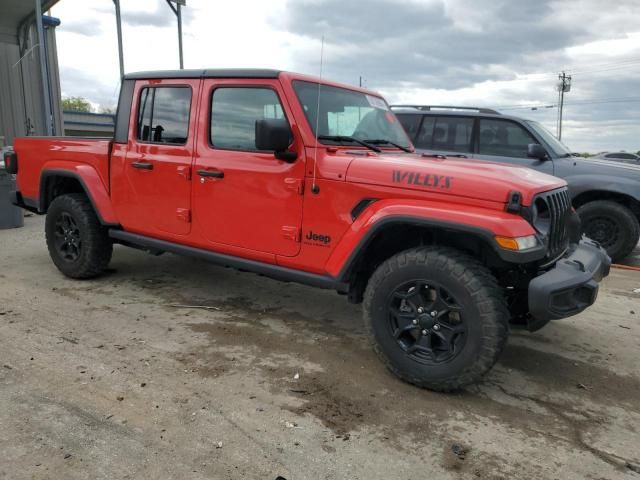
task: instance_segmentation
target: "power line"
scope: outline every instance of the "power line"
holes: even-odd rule
[[[620,66],[623,67],[635,64],[640,63],[640,57],[635,59],[629,59],[622,61],[613,62],[597,64],[591,64],[589,68],[601,69],[616,68]],[[570,67],[565,67],[565,71],[570,71],[572,74],[583,73],[579,71],[580,67],[574,65]],[[592,71],[590,70],[584,70],[583,72]]]
[[[597,104],[618,103],[633,103],[640,102],[640,97],[620,97],[622,98],[604,99],[598,99],[583,101],[577,101],[564,104],[567,106],[573,106]],[[519,105],[499,107],[491,107],[498,110],[528,110],[533,109],[554,108],[558,107],[558,104],[551,104],[547,103],[545,104],[539,104]]]

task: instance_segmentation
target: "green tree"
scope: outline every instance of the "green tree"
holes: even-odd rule
[[[98,109],[98,113],[109,114],[115,114],[116,112],[116,107],[112,106],[102,105],[100,105]]]
[[[73,96],[71,97],[64,97],[62,101],[63,111],[89,112],[93,111],[90,103],[85,99],[81,97]]]

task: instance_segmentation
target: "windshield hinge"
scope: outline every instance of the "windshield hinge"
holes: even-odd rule
[[[506,207],[506,211],[512,213],[519,213],[521,209],[522,194],[517,191],[511,191],[509,194]]]
[[[285,183],[287,188],[295,191],[297,194],[302,195],[304,192],[304,182],[302,179],[294,178],[288,177],[290,178],[285,178]]]

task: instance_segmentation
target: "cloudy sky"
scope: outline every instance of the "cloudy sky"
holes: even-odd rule
[[[321,37],[325,36],[324,77],[357,85],[361,76],[366,87],[382,92],[390,103],[406,103],[489,106],[507,113],[541,121],[555,134],[557,110],[557,75],[563,70],[572,75],[572,91],[566,95],[562,140],[575,151],[640,150],[640,0],[236,0],[229,2],[209,0],[187,0],[183,21],[185,68],[218,67],[269,67],[318,75]],[[114,8],[111,0],[61,0],[50,13],[62,20],[57,35],[63,96],[83,96],[96,105],[115,106],[119,87],[119,75]],[[179,68],[176,19],[164,0],[121,0],[126,71]]]

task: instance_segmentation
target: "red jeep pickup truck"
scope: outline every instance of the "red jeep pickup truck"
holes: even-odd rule
[[[183,254],[277,278],[336,290],[363,305],[365,323],[376,351],[389,370],[410,383],[441,391],[457,389],[480,379],[495,363],[507,339],[510,322],[523,324],[533,331],[550,321],[579,313],[595,301],[599,281],[609,273],[610,260],[598,244],[579,237],[579,221],[570,204],[565,181],[529,169],[475,161],[451,161],[442,156],[418,156],[384,99],[374,92],[301,75],[271,70],[185,70],[128,74],[122,82],[114,139],[50,138],[19,138],[5,160],[10,171],[18,174],[14,204],[40,214],[46,213],[46,241],[52,260],[61,272],[74,279],[98,276],[110,262],[114,242],[151,251]]]

